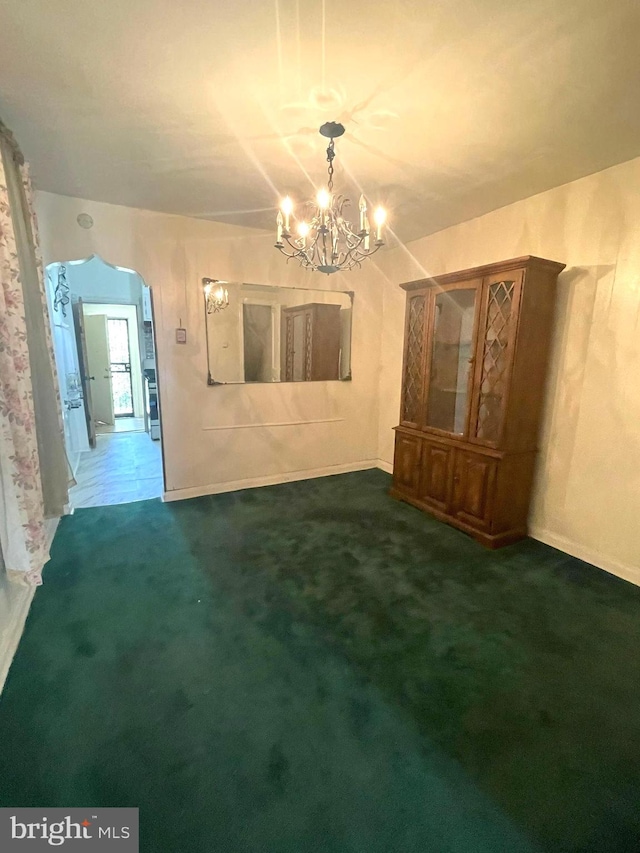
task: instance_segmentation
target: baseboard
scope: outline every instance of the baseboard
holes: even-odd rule
[[[529,528],[529,535],[533,538],[595,566],[636,585],[640,586],[640,569],[636,566],[622,563],[595,550],[584,546],[568,538],[544,528],[535,525]]]
[[[371,469],[378,467],[377,460],[364,460],[358,462],[282,473],[276,475],[210,484],[193,488],[164,491],[163,500],[169,502],[204,496],[285,483]]]
[[[26,621],[37,587],[33,586],[21,586],[7,581],[8,595],[10,597],[8,617],[0,638],[0,694],[2,693],[10,667],[16,652],[25,627]],[[49,550],[59,523],[59,518],[48,521],[47,528],[48,539],[47,550]]]
[[[392,474],[393,472],[393,464],[379,458],[376,462],[376,466],[387,473]]]

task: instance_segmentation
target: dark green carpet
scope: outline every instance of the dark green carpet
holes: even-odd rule
[[[389,478],[377,470],[163,505],[159,501],[80,511],[62,521],[42,588],[38,593],[0,705],[0,805],[141,807],[141,849],[147,853],[351,853],[469,853],[547,851],[618,853],[640,850],[640,590],[532,540],[491,553],[459,533],[386,496]]]

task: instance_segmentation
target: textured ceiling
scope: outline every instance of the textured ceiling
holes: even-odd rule
[[[344,121],[348,133],[337,142],[336,187],[352,194],[362,187],[372,203],[383,201],[390,209],[392,227],[404,241],[432,232],[640,154],[640,50],[640,3],[603,0],[387,0],[379,3],[339,0],[225,0],[4,0],[0,6],[0,116],[12,128],[30,161],[37,186],[52,192],[258,227],[272,227],[276,202],[285,191],[300,199],[325,178],[324,141],[316,132],[322,121]]]

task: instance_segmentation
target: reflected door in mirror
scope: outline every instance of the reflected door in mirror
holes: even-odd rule
[[[307,379],[305,368],[306,354],[310,347],[310,341],[308,337],[305,333],[306,321],[309,315],[307,315],[297,312],[289,319],[290,333],[287,338],[291,344],[291,348],[288,356],[291,366],[287,373],[287,380],[298,381],[303,381]]]
[[[273,330],[273,310],[270,305],[252,304],[243,304],[244,374],[244,382],[271,382],[274,378],[274,372],[273,355],[274,351]]]
[[[333,304],[312,303],[282,310],[282,338],[284,343],[282,350],[282,380],[287,381],[306,381],[337,380],[340,375],[340,347],[341,327],[340,314],[341,306]]]

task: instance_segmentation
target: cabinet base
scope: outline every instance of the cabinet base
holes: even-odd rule
[[[471,536],[482,545],[489,549],[497,549],[521,540],[527,537],[527,528],[514,529],[494,534],[479,530],[462,520],[431,507],[392,486],[389,492],[391,497],[408,503],[439,520],[452,526]]]

